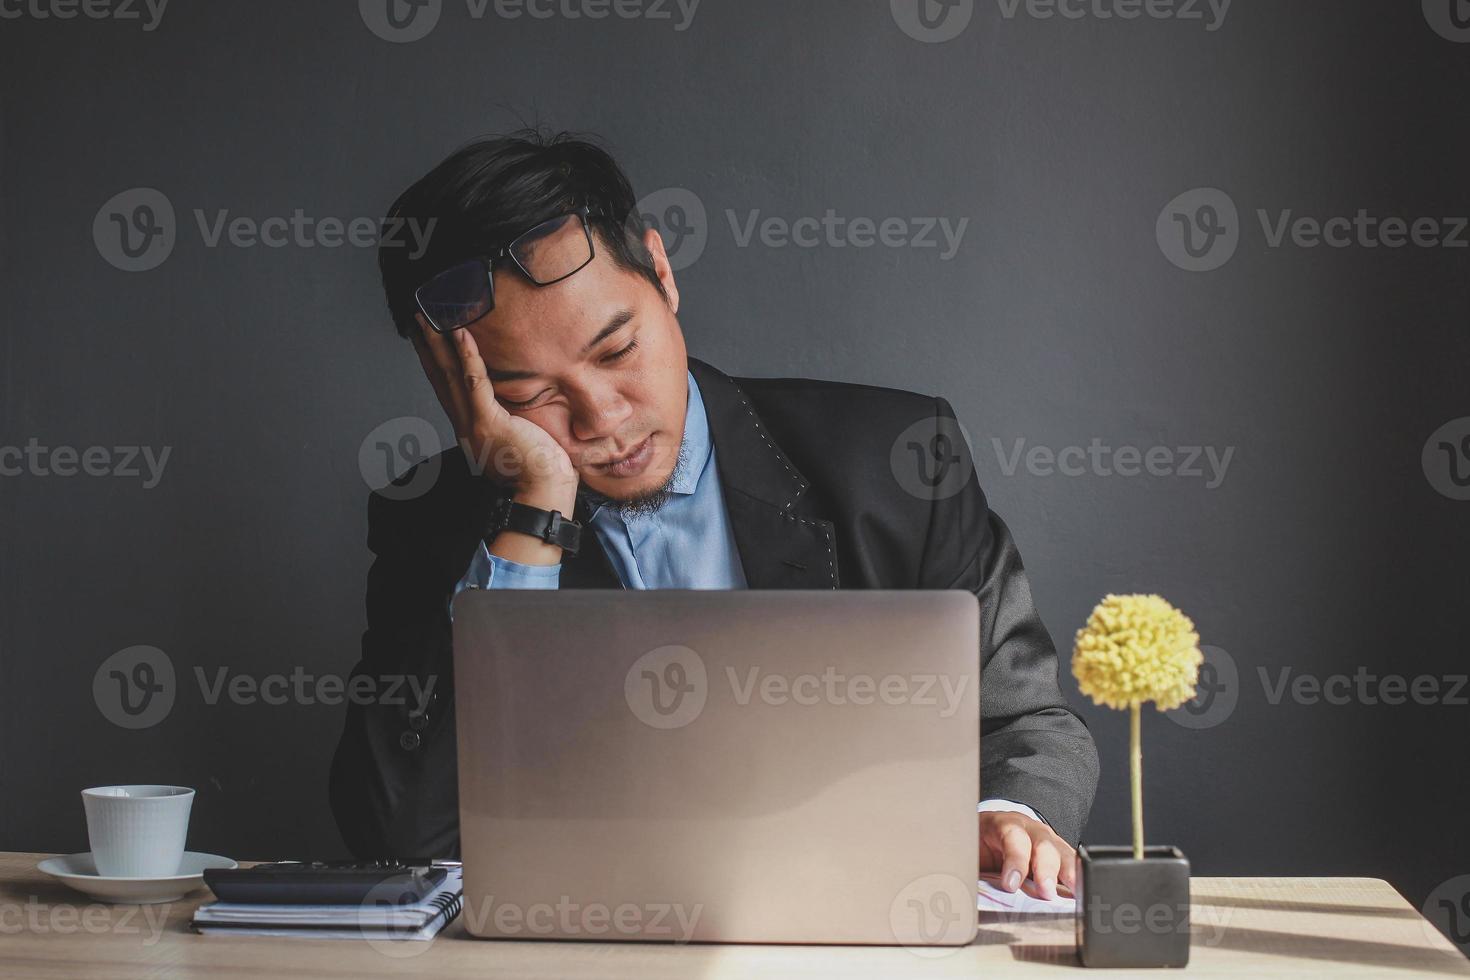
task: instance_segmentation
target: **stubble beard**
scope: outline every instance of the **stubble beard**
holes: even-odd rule
[[[661,485],[628,498],[612,498],[585,487],[580,492],[591,511],[602,505],[611,508],[624,518],[653,515],[666,505],[673,495],[673,486],[676,477],[689,460],[686,445],[681,438],[675,465]]]

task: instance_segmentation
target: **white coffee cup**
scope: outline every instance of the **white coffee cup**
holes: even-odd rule
[[[158,785],[121,785],[90,788],[82,791],[91,850],[98,875],[105,877],[168,877],[178,873],[185,847],[188,823],[195,791],[187,787]]]

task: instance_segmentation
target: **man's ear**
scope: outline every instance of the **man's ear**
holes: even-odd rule
[[[644,231],[643,243],[651,256],[654,270],[665,291],[672,312],[677,314],[679,306],[679,295],[673,272],[670,265],[660,233],[654,228],[650,227]]]

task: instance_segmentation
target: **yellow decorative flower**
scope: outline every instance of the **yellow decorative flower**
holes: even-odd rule
[[[1082,692],[1098,704],[1118,708],[1133,708],[1145,701],[1154,701],[1159,711],[1174,709],[1194,698],[1202,655],[1198,648],[1199,637],[1191,620],[1158,595],[1108,595],[1092,612],[1084,628],[1077,633],[1071,668]]]

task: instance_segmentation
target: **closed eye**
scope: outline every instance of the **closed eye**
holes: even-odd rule
[[[501,397],[497,398],[506,409],[518,410],[523,410],[532,407],[540,397],[543,392],[539,392],[530,399],[525,401],[516,401]]]
[[[602,360],[606,363],[612,363],[623,359],[630,355],[638,346],[638,341],[634,339],[621,349],[605,356]]]
[[[623,347],[606,355],[601,359],[603,363],[615,363],[626,358],[636,351],[639,345],[639,341],[635,338]],[[510,410],[525,410],[533,407],[540,398],[544,391],[525,401],[516,401],[498,396],[497,397],[503,406]]]

